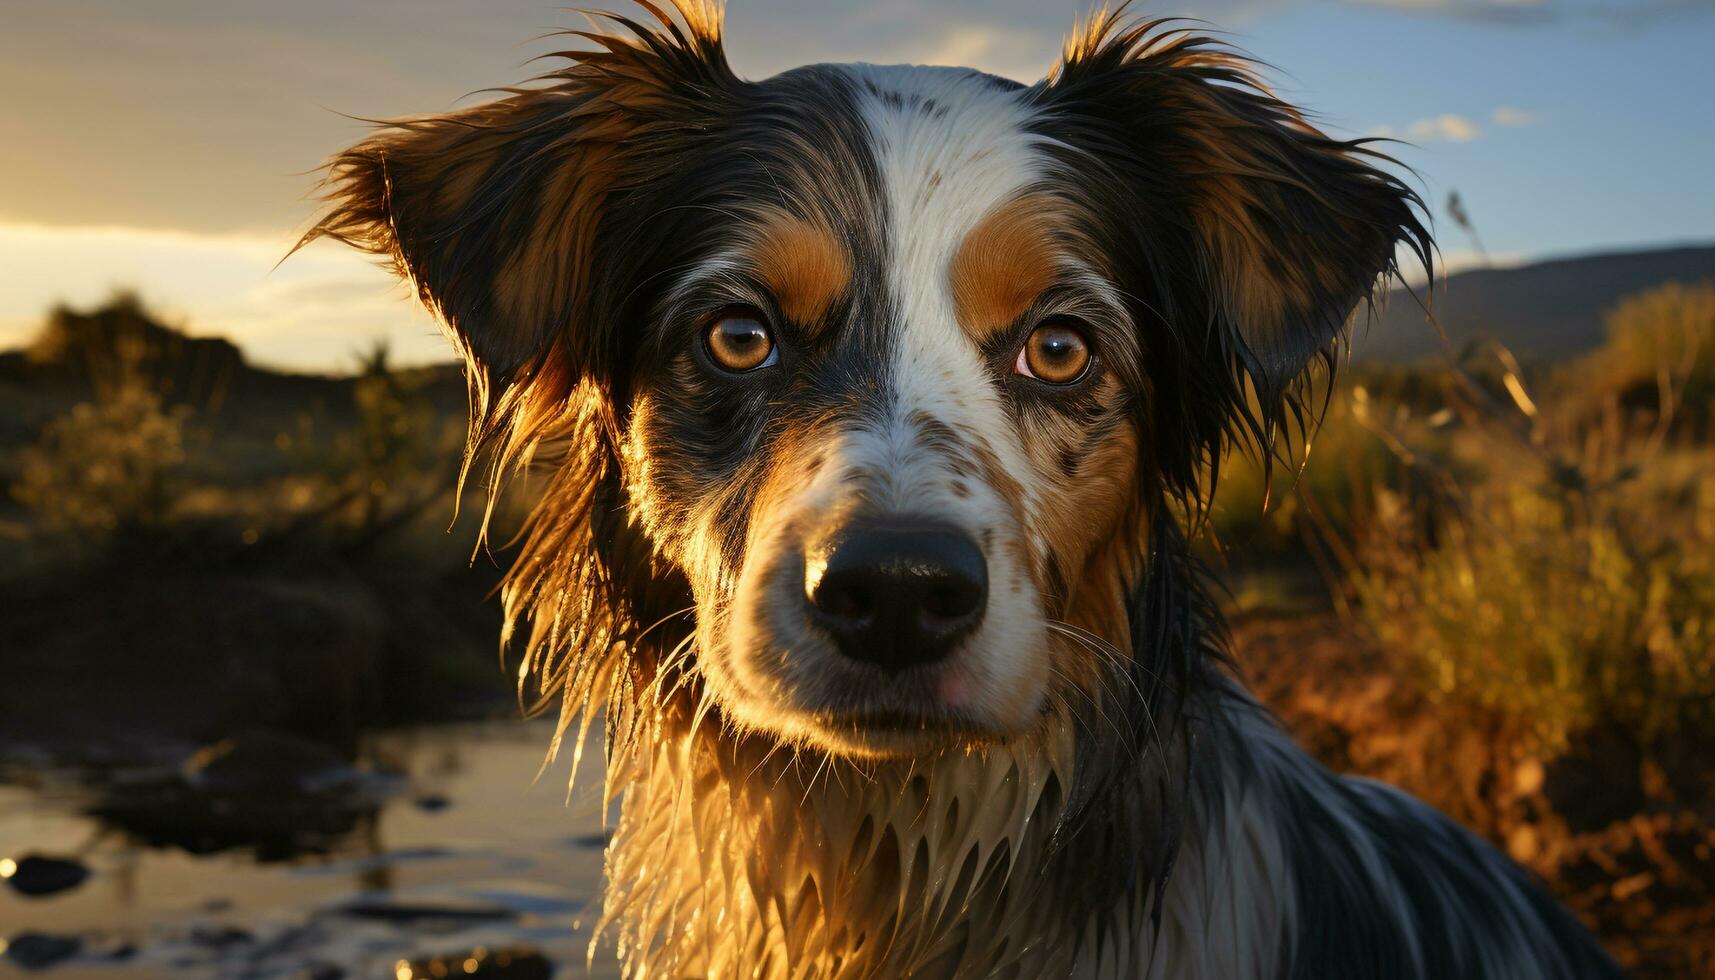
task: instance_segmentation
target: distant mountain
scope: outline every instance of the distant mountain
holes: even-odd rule
[[[1596,346],[1604,340],[1603,315],[1622,298],[1665,282],[1715,280],[1715,245],[1603,254],[1547,261],[1513,268],[1468,270],[1451,276],[1435,295],[1434,312],[1457,349],[1478,336],[1498,339],[1522,356],[1558,361]],[[1438,334],[1410,295],[1396,288],[1387,311],[1358,336],[1354,355],[1359,360],[1401,362],[1437,355],[1443,350]]]

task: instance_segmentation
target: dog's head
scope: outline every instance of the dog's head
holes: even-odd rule
[[[1327,138],[1262,89],[1239,60],[1197,37],[1102,16],[1076,35],[1050,78],[1028,87],[966,69],[815,65],[751,83],[728,70],[712,10],[687,0],[649,26],[620,19],[540,85],[472,109],[399,123],[334,160],[331,212],[314,231],[391,257],[445,322],[470,363],[478,440],[492,436],[503,458],[528,458],[545,445],[565,449],[513,573],[510,612],[532,623],[530,664],[553,671],[576,705],[591,693],[693,691],[736,728],[856,756],[900,755],[1027,733],[1149,654],[1134,644],[1131,597],[1148,567],[1151,528],[1201,492],[1200,475],[1237,433],[1267,434],[1283,418],[1306,363],[1334,351],[1351,313],[1394,268],[1396,247],[1429,248],[1412,193],[1353,144]],[[647,631],[694,606],[678,644]]]

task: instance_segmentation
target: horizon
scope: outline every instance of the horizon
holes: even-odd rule
[[[124,289],[191,334],[228,336],[256,363],[291,370],[339,371],[374,340],[387,338],[401,363],[441,362],[453,356],[432,318],[366,256],[322,242],[275,266],[318,209],[310,196],[318,161],[362,137],[366,126],[338,112],[380,119],[471,104],[473,89],[514,83],[540,69],[519,63],[562,46],[542,28],[578,26],[574,18],[535,3],[382,2],[351,9],[327,0],[281,9],[259,0],[220,5],[176,0],[141,11],[113,0],[75,0],[21,13],[0,45],[0,80],[47,95],[0,107],[0,123],[23,136],[0,170],[0,349],[25,344],[56,303],[85,309]],[[1715,4],[1705,0],[1324,0],[1201,0],[1174,7],[1210,22],[1202,28],[1266,63],[1267,80],[1336,136],[1388,136],[1434,216],[1446,270],[1513,266],[1593,254],[1715,244],[1715,196],[1700,193],[1702,174],[1715,167],[1715,108],[1674,102],[1677,93],[1707,91],[1715,73],[1701,53],[1715,37]],[[1063,35],[1091,4],[960,1],[921,11],[901,0],[855,7],[778,0],[728,4],[728,51],[739,74],[757,79],[801,63],[850,60],[961,64],[1030,83],[1054,61]],[[1455,191],[1466,204],[1480,242],[1449,218],[1445,203]],[[104,58],[91,64],[83,53],[99,46]],[[1156,3],[1139,16],[1176,12]]]
[[[237,349],[248,367],[275,373],[306,374],[334,377],[352,376],[362,371],[364,359],[372,353],[375,341],[386,341],[390,363],[406,368],[462,366],[456,354],[437,331],[432,339],[439,342],[418,357],[400,357],[395,336],[355,334],[342,356],[330,361],[306,364],[278,362],[257,354],[241,335],[221,329],[218,324],[191,324],[182,316],[156,306],[147,295],[123,285],[117,285],[87,303],[56,302],[42,312],[32,326],[13,337],[0,332],[0,355],[22,351],[33,343],[49,326],[51,318],[62,309],[77,315],[90,315],[116,303],[136,301],[152,323],[188,337],[228,341]],[[1438,266],[1436,280],[1437,300],[1448,280],[1470,273],[1505,273],[1579,261],[1633,255],[1715,250],[1715,238],[1702,241],[1667,242],[1656,245],[1540,256],[1529,260],[1493,259],[1486,263],[1476,262],[1447,272],[1446,265]],[[1362,355],[1366,331],[1355,331],[1350,338],[1354,358]],[[415,311],[417,305],[402,294],[399,303]],[[1423,285],[1420,279],[1408,279],[1406,285],[1414,289]],[[434,322],[424,313],[425,322],[434,330]],[[1398,285],[1392,288],[1405,295]]]

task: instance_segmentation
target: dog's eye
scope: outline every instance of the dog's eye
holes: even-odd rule
[[[730,372],[746,372],[773,365],[779,358],[772,335],[758,312],[751,310],[735,310],[724,315],[710,326],[705,336],[705,344],[709,355],[717,366]]]
[[[1065,321],[1052,320],[1042,323],[1033,330],[1020,350],[1014,365],[1014,373],[1055,385],[1070,385],[1084,378],[1092,359],[1091,348],[1083,333]]]

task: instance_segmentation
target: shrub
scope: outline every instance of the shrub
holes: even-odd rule
[[[1665,440],[1661,413],[1622,411],[1618,394],[1646,383],[1665,405],[1686,404],[1685,392],[1715,364],[1715,288],[1669,285],[1623,301],[1609,317],[1609,343],[1554,379],[1540,408],[1531,398],[1509,354],[1497,348],[1501,388],[1512,394],[1511,407],[1486,384],[1469,378],[1452,437],[1439,446],[1425,444],[1418,433],[1369,420],[1423,474],[1434,495],[1380,490],[1372,519],[1352,537],[1350,580],[1360,620],[1396,661],[1407,666],[1444,705],[1467,709],[1496,735],[1539,757],[1551,760],[1592,730],[1616,733],[1644,751],[1668,738],[1715,736],[1709,707],[1715,686],[1715,453],[1686,439]],[[1592,414],[1587,401],[1595,390],[1606,407]]]
[[[1605,318],[1607,341],[1602,347],[1566,366],[1554,379],[1554,396],[1563,402],[1568,425],[1591,425],[1605,415],[1642,416],[1652,421],[1674,424],[1689,435],[1707,439],[1715,430],[1715,284],[1704,282],[1693,285],[1671,282],[1622,300]]]
[[[360,500],[359,524],[369,527],[386,519],[391,508],[421,506],[421,501],[408,503],[411,492],[435,494],[446,488],[445,462],[456,454],[449,448],[441,419],[422,391],[421,377],[391,367],[389,346],[381,342],[363,357],[353,391],[358,423],[338,439],[334,456]]]
[[[1715,381],[1715,284],[1704,282],[1694,285],[1672,282],[1622,300],[1606,317],[1608,341],[1601,354],[1616,378],[1624,380],[1645,379],[1653,382],[1659,371],[1665,370],[1688,381]]]
[[[1462,703],[1498,720],[1501,732],[1547,758],[1563,753],[1576,735],[1603,725],[1616,725],[1640,746],[1709,722],[1703,707],[1715,691],[1715,480],[1705,475],[1684,486],[1630,484],[1582,494],[1535,481],[1507,481],[1469,493],[1459,514],[1442,522],[1435,542],[1426,541],[1403,499],[1389,495],[1360,551],[1360,566],[1351,577],[1363,621],[1385,647],[1415,670],[1433,697]]]
[[[1423,441],[1438,442],[1432,415],[1401,395],[1395,371],[1380,375],[1365,370],[1344,383],[1345,394],[1332,400],[1307,441],[1294,439],[1292,451],[1265,462],[1249,451],[1230,452],[1223,463],[1209,515],[1209,528],[1228,559],[1244,564],[1253,559],[1278,560],[1301,553],[1306,543],[1350,540],[1356,527],[1367,521],[1376,488],[1409,486],[1413,479],[1411,468],[1364,417],[1380,414],[1393,427],[1410,427]]]
[[[47,424],[39,444],[23,451],[21,478],[13,489],[17,499],[33,509],[46,526],[87,538],[103,538],[118,531],[159,527],[166,522],[181,489],[179,475],[186,458],[185,435],[188,407],[165,408],[159,395],[140,383],[121,383],[102,392],[94,401],[77,404],[70,413]]]

